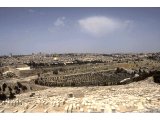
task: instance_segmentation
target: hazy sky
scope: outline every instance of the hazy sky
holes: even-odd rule
[[[160,8],[0,8],[0,55],[12,53],[15,54],[27,54],[40,52],[51,53],[74,53],[78,52],[83,53],[98,53],[133,52],[153,52],[160,51]]]

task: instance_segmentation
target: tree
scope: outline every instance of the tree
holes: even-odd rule
[[[154,79],[155,84],[156,83],[160,83],[160,75],[159,74],[155,74],[153,77]]]
[[[3,76],[2,72],[0,70],[0,76]]]
[[[17,82],[18,87],[21,88],[24,86],[19,82]]]
[[[123,71],[123,69],[118,67],[117,66],[115,73],[119,73]]]
[[[53,71],[53,74],[58,74],[58,70],[57,69]]]
[[[22,88],[23,91],[27,90],[27,87],[23,85]]]
[[[18,86],[15,86],[14,89],[17,95],[18,94],[20,93],[20,90]]]
[[[13,99],[16,98],[15,93],[10,92],[9,99]]]
[[[38,84],[38,80],[36,78],[35,83],[36,84]]]
[[[40,77],[40,73],[36,74],[39,76],[37,77]]]
[[[3,93],[1,94],[0,95],[0,100],[6,100],[7,98],[7,96]]]
[[[9,91],[12,92],[12,88],[8,86]]]
[[[71,87],[75,87],[75,83],[73,82],[71,82]]]
[[[7,86],[7,84],[5,82],[2,86],[3,92],[4,92]]]

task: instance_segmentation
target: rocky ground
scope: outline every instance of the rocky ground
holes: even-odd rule
[[[106,86],[84,87],[56,87],[50,88],[48,87],[47,89],[33,92],[21,93],[23,94],[16,95],[16,99],[11,100],[7,100],[0,103],[0,112],[7,112],[5,113],[12,112],[25,112],[29,113],[38,112],[59,112],[64,113],[87,112],[92,113],[92,112],[96,113],[99,112],[103,113],[110,112],[114,113],[121,112],[160,112],[160,89],[159,84],[154,83],[152,77],[151,77],[139,82],[130,83],[132,84],[113,86]]]

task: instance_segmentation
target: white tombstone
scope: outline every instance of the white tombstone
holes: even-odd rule
[[[59,103],[61,107],[63,104],[63,102],[61,101]]]
[[[42,105],[45,105],[45,101],[42,101]]]
[[[8,105],[10,105],[10,101],[7,100],[6,103]]]
[[[55,101],[52,105],[53,105],[54,108],[56,105]]]
[[[84,109],[82,108],[80,108],[80,112],[84,112]]]
[[[16,101],[14,100],[12,104],[13,104],[14,107],[16,107]]]
[[[9,105],[12,106],[12,101],[11,102],[10,100]]]
[[[85,104],[84,100],[82,103],[83,107]]]
[[[56,103],[56,107],[60,107],[60,104],[58,103]]]
[[[22,101],[20,101],[19,104],[22,105]]]
[[[92,107],[88,106],[87,105],[87,109],[90,109]]]
[[[14,110],[13,113],[17,113],[18,111],[19,110]]]
[[[5,110],[4,109],[0,111],[0,113],[4,113]]]
[[[80,109],[80,105],[78,103],[77,105],[77,109]]]
[[[95,106],[93,106],[93,110],[96,111],[97,111],[97,107]]]
[[[16,101],[16,106],[20,105],[19,104],[19,100]]]
[[[109,113],[112,112],[111,106],[110,105],[106,105],[105,107],[105,111],[103,111]]]
[[[5,105],[5,101],[2,101],[2,105]]]
[[[93,111],[90,109],[88,109],[87,112],[90,113]]]
[[[68,111],[71,112],[72,112],[73,109],[73,105],[71,104],[70,103]]]
[[[74,110],[78,109],[77,108],[75,103],[72,104],[73,110]]]
[[[50,103],[46,102],[45,101],[45,105],[48,105]]]
[[[27,103],[25,106],[25,109],[28,109],[29,107],[29,105]]]
[[[86,104],[89,106],[91,106],[91,103]]]
[[[48,109],[46,109],[45,108],[44,113],[48,113]]]
[[[22,113],[26,113],[26,110],[23,110]]]
[[[83,104],[86,106],[89,104],[86,102]]]
[[[140,101],[137,105],[139,110],[145,109],[144,108],[144,107],[142,103]]]
[[[93,112],[94,110],[94,106],[90,106],[90,108]]]
[[[68,107],[69,109],[68,104],[65,108],[65,112],[68,113]]]

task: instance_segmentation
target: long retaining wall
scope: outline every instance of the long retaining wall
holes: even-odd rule
[[[49,87],[56,86],[62,87],[65,86],[93,86],[112,85],[116,85],[121,84],[120,81],[124,79],[129,77],[133,77],[133,74],[128,73],[123,71],[118,73],[115,72],[115,70],[109,70],[111,71],[105,70],[107,71],[93,72],[78,74],[76,74],[60,76],[55,76],[39,77],[39,78],[35,80],[35,84],[37,84],[47,86],[51,86]]]

